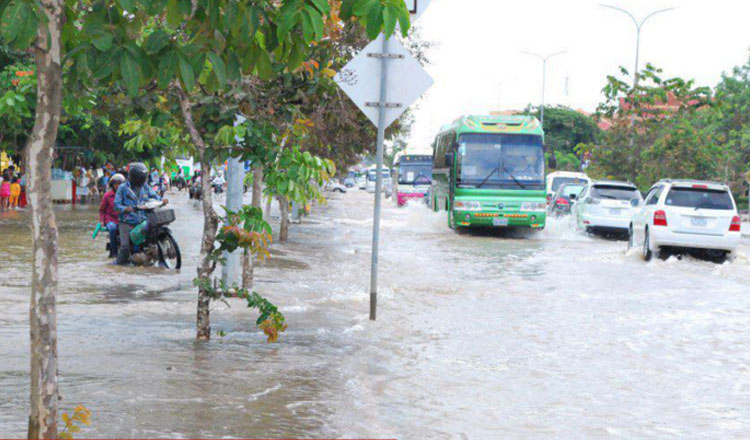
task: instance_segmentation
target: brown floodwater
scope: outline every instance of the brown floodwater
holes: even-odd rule
[[[212,305],[213,340],[205,344],[194,341],[195,290],[192,286],[202,225],[201,208],[179,193],[169,195],[178,214],[173,229],[183,252],[183,269],[177,273],[155,268],[119,268],[107,264],[104,235],[91,240],[96,209],[61,207],[57,212],[60,235],[60,286],[58,295],[60,410],[67,411],[82,403],[93,412],[93,424],[81,434],[90,438],[277,438],[362,437],[411,439],[668,438],[750,438],[750,312],[748,247],[744,243],[735,262],[719,265],[687,258],[643,263],[636,252],[625,253],[626,243],[581,236],[565,221],[555,221],[539,234],[456,234],[448,229],[445,217],[416,204],[399,210],[387,200],[383,217],[379,321],[368,321],[372,196],[355,190],[314,208],[311,216],[291,229],[289,244],[274,244],[273,258],[256,269],[257,290],[282,308],[290,325],[278,344],[268,344],[254,325],[256,314],[238,302]],[[25,438],[29,390],[28,315],[31,242],[26,212],[0,216],[0,437]]]

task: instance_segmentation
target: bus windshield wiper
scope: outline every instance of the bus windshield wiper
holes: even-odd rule
[[[500,171],[500,166],[498,166],[489,173],[480,184],[476,186],[476,188],[480,188],[485,184],[486,184],[488,180],[492,177],[493,174]]]
[[[511,179],[523,189],[527,189],[526,188],[506,167],[503,167],[503,171],[505,171],[511,178]]]

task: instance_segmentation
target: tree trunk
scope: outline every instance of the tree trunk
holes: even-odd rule
[[[287,198],[283,196],[279,196],[278,199],[280,210],[281,219],[280,223],[279,240],[281,242],[288,242],[289,220],[289,202]]]
[[[180,106],[185,125],[199,153],[201,169],[202,204],[204,215],[204,226],[197,272],[198,279],[209,280],[215,269],[215,264],[208,260],[208,256],[214,249],[215,238],[217,233],[219,220],[213,206],[210,179],[210,163],[207,158],[205,141],[195,125],[192,113],[192,102],[178,83],[175,87],[180,99]],[[199,294],[197,308],[197,340],[209,340],[211,336],[210,317],[210,304],[211,298],[209,292],[204,288],[199,288]]]
[[[257,208],[262,208],[262,195],[263,167],[255,165],[253,168],[252,205]],[[243,254],[242,287],[249,290],[252,289],[254,278],[254,257],[246,249]]]
[[[262,166],[257,165],[253,167],[253,176],[252,199],[252,206],[259,208],[261,208],[262,202],[262,192],[263,174],[263,170]]]
[[[58,273],[58,235],[51,197],[51,170],[54,146],[57,136],[62,104],[62,87],[60,39],[63,15],[63,0],[42,0],[42,9],[47,22],[40,20],[35,55],[37,78],[37,94],[35,122],[26,147],[28,181],[27,186],[32,219],[33,259],[30,310],[31,361],[30,414],[27,434],[29,439],[56,439],[58,410],[56,300]]]

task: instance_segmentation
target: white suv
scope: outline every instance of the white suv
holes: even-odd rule
[[[640,192],[633,183],[616,181],[596,181],[586,186],[579,195],[571,209],[577,226],[581,230],[592,233],[618,233],[624,237],[628,230],[633,213],[643,198]]]
[[[741,221],[731,192],[727,186],[719,183],[681,180],[662,180],[653,186],[646,197],[645,202],[633,216],[630,227],[629,247],[643,245],[643,257],[647,262],[662,252],[671,250],[704,251],[709,257],[721,260],[731,257],[741,240]]]

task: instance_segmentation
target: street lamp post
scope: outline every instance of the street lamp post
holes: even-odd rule
[[[636,27],[636,44],[635,67],[633,74],[634,81],[633,82],[634,93],[637,87],[639,78],[639,63],[640,41],[640,37],[642,28],[649,18],[660,13],[666,12],[675,9],[673,8],[667,8],[654,11],[649,14],[639,22],[635,17],[635,16],[628,11],[622,8],[610,5],[600,4],[600,6],[621,12],[629,16],[632,20]]]
[[[541,124],[544,129],[544,110],[545,102],[546,80],[546,71],[547,61],[553,57],[567,53],[567,51],[562,51],[551,54],[545,56],[530,52],[525,51],[521,51],[521,53],[539,58],[543,61],[543,75],[542,90],[541,113]]]

